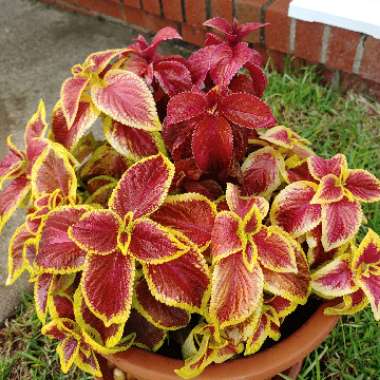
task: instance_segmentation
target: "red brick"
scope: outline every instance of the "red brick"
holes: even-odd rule
[[[182,36],[185,41],[199,46],[203,45],[204,40],[205,36],[205,30],[200,27],[194,27],[186,24],[182,24]]]
[[[130,6],[136,8],[140,8],[141,6],[140,0],[124,0],[124,4],[127,6]]]
[[[228,20],[232,21],[233,15],[233,7],[232,0],[211,0],[211,11],[212,17],[216,17],[217,16],[222,17]],[[201,1],[206,1],[204,0],[198,0]]]
[[[201,25],[206,19],[206,0],[185,0],[185,9],[186,23],[190,25]]]
[[[163,10],[164,17],[175,21],[183,21],[182,12],[182,7],[181,0],[162,0]]]
[[[76,1],[69,1],[93,12],[99,13],[105,15],[117,18],[124,18],[124,13],[121,6],[120,2],[117,0],[74,0]]]
[[[161,11],[160,7],[160,3],[159,0],[142,0],[143,5],[143,9],[150,13],[157,15],[160,15]]]
[[[372,80],[380,84],[380,40],[369,36],[365,42],[364,49],[364,53],[362,59],[360,70],[360,74],[364,77],[368,79]]]
[[[268,48],[281,51],[286,53],[289,49],[289,40],[290,22],[290,18],[287,16],[290,0],[276,0],[272,5],[268,7],[265,18],[266,23],[267,22],[271,24],[265,28],[265,43]]]
[[[298,57],[300,57],[315,63],[320,61],[321,52],[322,44],[322,40],[324,25],[319,23],[296,20],[296,34],[295,49],[294,54]]]
[[[267,49],[269,50],[267,50],[268,60],[269,60],[271,69],[279,72],[283,72],[285,67],[285,54],[281,52],[274,50]]]
[[[327,61],[326,63],[329,67],[342,70],[348,72],[352,72],[352,69],[355,57],[357,47],[360,40],[360,33],[354,32],[348,30],[332,27],[330,34],[328,49]]]
[[[261,9],[263,5],[268,1],[266,0],[235,0],[236,13],[236,17],[240,23],[253,22],[261,22]],[[247,40],[254,43],[259,42],[260,38],[260,30],[250,34]]]
[[[162,28],[166,26],[170,26],[177,29],[178,24],[170,20],[166,20],[151,14],[149,14],[141,10],[131,7],[126,7],[125,12],[125,18],[127,22],[139,26],[144,29],[151,31],[157,31]]]

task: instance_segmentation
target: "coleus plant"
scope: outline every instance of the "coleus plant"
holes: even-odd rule
[[[325,159],[313,152],[309,142],[290,129],[277,124],[270,108],[261,98],[267,84],[260,55],[242,39],[264,25],[255,23],[242,24],[215,18],[204,23],[220,34],[207,33],[205,45],[187,58],[161,55],[156,51],[161,42],[181,37],[173,28],[165,28],[157,33],[150,44],[142,35],[130,47],[93,53],[83,63],[72,68],[72,76],[64,81],[59,99],[52,112],[50,129],[46,121],[45,107],[42,101],[25,128],[25,151],[18,150],[8,138],[9,151],[0,163],[0,229],[18,207],[24,207],[27,215],[10,240],[7,285],[12,284],[26,270],[34,287],[36,312],[43,325],[42,333],[59,341],[57,350],[64,373],[74,365],[94,376],[101,376],[100,356],[126,351],[131,345],[158,352],[172,343],[181,345],[184,364],[176,373],[183,378],[195,377],[209,365],[259,351],[266,339],[280,340],[282,322],[313,294],[324,299],[337,298],[337,304],[326,309],[327,314],[343,315],[358,312],[370,303],[375,319],[380,320],[380,238],[371,228],[359,244],[360,226],[366,223],[361,203],[380,201],[380,181],[366,170],[349,168],[343,154]],[[95,138],[92,132],[100,127],[105,136]]]

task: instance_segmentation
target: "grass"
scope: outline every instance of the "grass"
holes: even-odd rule
[[[269,87],[266,93],[266,99],[272,107],[279,122],[298,131],[302,135],[312,141],[314,149],[321,155],[327,157],[339,152],[346,154],[350,167],[367,168],[380,178],[380,105],[361,96],[352,94],[342,96],[338,91],[321,86],[317,72],[313,67],[294,70],[287,69],[284,74],[273,72],[269,75]],[[323,379],[342,380],[374,380],[380,378],[380,331],[379,324],[375,322],[369,308],[356,316],[343,318],[336,328],[325,342],[305,360],[299,380],[319,380]],[[89,377],[77,371],[65,375],[61,374],[55,353],[55,345],[40,334],[40,326],[32,306],[30,296],[25,296],[16,317],[8,321],[0,331],[0,380],[89,380]],[[369,226],[380,232],[380,205],[370,205],[366,209],[369,220]]]

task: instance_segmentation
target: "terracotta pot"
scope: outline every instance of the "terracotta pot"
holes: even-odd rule
[[[318,308],[314,314],[296,331],[288,337],[269,348],[250,357],[232,360],[225,363],[209,366],[196,380],[267,380],[286,370],[294,379],[298,375],[303,359],[316,348],[326,338],[337,323],[339,316],[324,316],[323,309],[332,303],[325,303]],[[126,352],[106,357],[112,364],[128,374],[128,378],[135,378],[139,380],[179,380],[173,370],[182,366],[182,361],[166,357],[136,348],[131,348]]]

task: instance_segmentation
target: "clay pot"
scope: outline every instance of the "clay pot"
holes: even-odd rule
[[[286,371],[292,378],[296,378],[300,370],[303,359],[316,348],[327,337],[338,321],[339,317],[335,316],[324,316],[323,309],[331,304],[327,302],[318,308],[314,314],[296,331],[285,339],[265,350],[249,357],[236,359],[220,364],[209,366],[196,380],[268,380],[280,373]],[[128,374],[128,379],[147,380],[179,380],[173,370],[182,366],[182,361],[166,357],[136,348],[132,348],[128,351],[107,357],[108,361]],[[104,380],[113,380],[112,377],[105,376]]]

